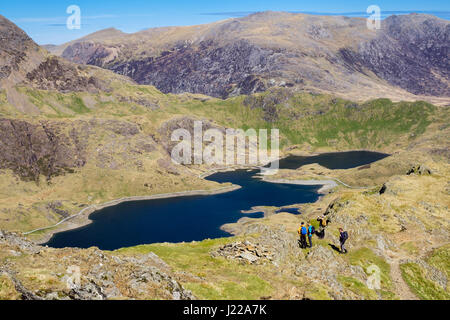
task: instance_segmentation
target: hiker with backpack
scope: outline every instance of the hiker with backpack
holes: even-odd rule
[[[340,253],[347,253],[347,251],[344,245],[348,238],[348,232],[343,230],[343,228],[339,228],[340,236],[339,240],[340,242]]]
[[[311,249],[312,245],[312,237],[314,233],[315,235],[315,227],[309,223],[308,224],[307,233],[309,242],[309,246]]]
[[[307,247],[306,238],[306,237],[308,233],[307,227],[306,227],[304,222],[301,222],[301,226],[299,227],[298,232],[300,236],[300,247],[303,249]]]
[[[319,235],[318,233],[319,238],[323,239],[325,236],[325,229],[328,224],[329,223],[331,222],[330,219],[326,218],[324,215],[317,217],[317,221],[319,222]]]

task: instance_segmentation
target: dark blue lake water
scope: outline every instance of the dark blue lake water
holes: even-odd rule
[[[165,242],[199,241],[209,238],[227,237],[229,234],[220,229],[223,224],[235,222],[245,216],[255,218],[262,217],[262,213],[243,214],[240,210],[248,210],[255,206],[282,206],[316,201],[319,195],[317,191],[321,186],[308,186],[268,183],[252,177],[260,170],[238,170],[210,175],[207,179],[218,182],[230,182],[243,188],[230,192],[216,195],[200,196],[187,196],[163,199],[127,202],[92,213],[89,217],[93,223],[83,227],[55,234],[46,244],[51,247],[59,248],[64,247],[76,247],[85,248],[96,246],[104,250],[110,250],[142,244]],[[310,157],[290,157],[280,161],[280,168],[297,168],[305,164],[317,163],[332,169],[356,167],[376,161],[388,155],[364,151],[356,152],[331,153]]]

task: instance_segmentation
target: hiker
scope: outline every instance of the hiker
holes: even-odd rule
[[[305,248],[307,247],[306,238],[308,232],[304,222],[301,222],[301,226],[299,227],[298,232],[300,236],[300,247],[304,249]]]
[[[344,245],[345,245],[345,243],[348,238],[348,232],[343,230],[342,228],[339,228],[340,236],[339,240],[340,242],[340,253],[347,253],[347,251]]]
[[[307,231],[309,243],[309,247],[312,248],[312,237],[314,233],[315,235],[315,227],[309,223],[308,222],[308,226]]]
[[[331,222],[330,219],[326,218],[324,215],[317,217],[317,221],[319,222],[319,238],[323,239],[325,236],[325,229],[328,224],[329,223]]]

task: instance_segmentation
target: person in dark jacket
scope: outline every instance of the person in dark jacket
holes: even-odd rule
[[[348,237],[348,232],[343,230],[342,228],[339,228],[340,236],[339,240],[340,242],[340,252],[343,253],[347,253],[347,251],[345,247],[345,242],[347,241]]]

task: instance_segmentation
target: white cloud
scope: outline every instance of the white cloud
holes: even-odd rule
[[[16,22],[23,23],[28,23],[57,22],[64,21],[66,20],[68,16],[62,16],[60,17],[28,17],[12,19]],[[107,14],[101,14],[99,15],[94,15],[90,16],[82,15],[82,19],[90,20],[103,19],[119,18],[120,16],[119,15]]]

